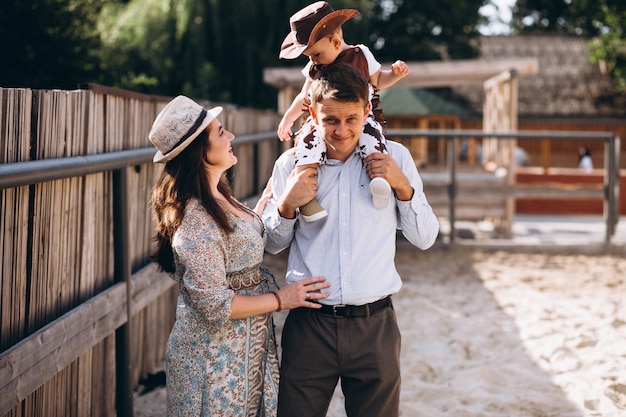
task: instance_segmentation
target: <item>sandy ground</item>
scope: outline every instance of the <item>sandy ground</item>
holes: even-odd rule
[[[394,301],[402,334],[402,376],[401,415],[405,417],[499,417],[506,416],[611,417],[626,416],[626,255],[621,251],[608,256],[559,251],[545,251],[529,248],[501,251],[462,247],[436,247],[424,252],[401,245],[396,262],[404,284]],[[161,387],[147,394],[136,397],[135,416],[142,417],[165,417],[165,389]],[[327,417],[343,417],[342,396],[338,389],[330,407]],[[277,276],[284,276],[284,256],[268,257],[266,261]],[[285,313],[277,313],[277,327],[280,332]]]

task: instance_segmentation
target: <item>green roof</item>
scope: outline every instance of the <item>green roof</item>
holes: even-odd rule
[[[471,112],[427,90],[419,88],[388,88],[380,91],[380,106],[383,110],[383,115],[396,116],[416,116],[439,115],[452,115],[465,116],[470,114]]]

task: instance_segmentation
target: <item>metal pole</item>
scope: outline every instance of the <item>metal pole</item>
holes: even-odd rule
[[[605,147],[605,177],[604,181],[605,197],[605,207],[604,211],[606,223],[606,230],[605,243],[610,245],[610,239],[615,233],[617,224],[619,220],[619,193],[620,181],[619,177],[620,151],[620,139],[618,135],[610,139]]]
[[[131,354],[131,304],[132,298],[130,253],[128,219],[128,168],[124,167],[118,170],[113,171],[113,210],[114,244],[114,273],[116,283],[122,282],[126,283],[126,323],[116,330],[116,408],[118,417],[133,417],[133,392]]]
[[[456,165],[455,138],[448,138],[447,144],[448,144],[447,150],[448,180],[449,217],[450,229],[450,244],[454,243],[455,231],[455,213],[457,184],[456,183]]]

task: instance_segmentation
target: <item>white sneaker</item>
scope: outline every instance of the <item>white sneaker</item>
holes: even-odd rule
[[[391,195],[391,188],[388,182],[384,178],[378,177],[374,177],[370,182],[370,191],[372,195],[373,204],[374,208],[380,210],[385,209],[388,205],[389,199]]]

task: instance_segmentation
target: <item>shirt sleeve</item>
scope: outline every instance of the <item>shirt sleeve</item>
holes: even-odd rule
[[[366,58],[368,65],[369,70],[369,74],[370,76],[380,70],[382,66],[376,59],[368,47],[362,44],[357,45],[361,50]]]
[[[390,144],[390,153],[396,160],[402,170],[409,180],[414,191],[412,198],[408,201],[403,201],[397,200],[399,227],[407,240],[420,249],[427,249],[433,245],[439,233],[439,225],[438,220],[428,202],[423,190],[423,183],[419,175],[414,162],[408,150],[403,145],[392,142],[388,142],[388,147]]]
[[[262,217],[267,233],[267,243],[265,249],[268,253],[276,254],[289,247],[293,238],[297,214],[295,219],[287,219],[282,217],[278,211],[278,203],[284,192],[286,187],[287,179],[295,167],[294,154],[294,148],[286,151],[279,157],[274,166],[271,179],[272,197],[267,204]]]
[[[309,60],[307,64],[305,66],[301,71],[301,72],[304,76],[306,80],[312,80],[310,76],[310,71],[312,64],[313,63]]]
[[[208,322],[215,323],[225,322],[230,316],[231,304],[235,294],[228,286],[226,278],[226,267],[227,251],[225,239],[225,235],[211,217],[200,207],[189,204],[181,225],[174,235],[172,247],[182,273],[183,296],[193,311]]]

